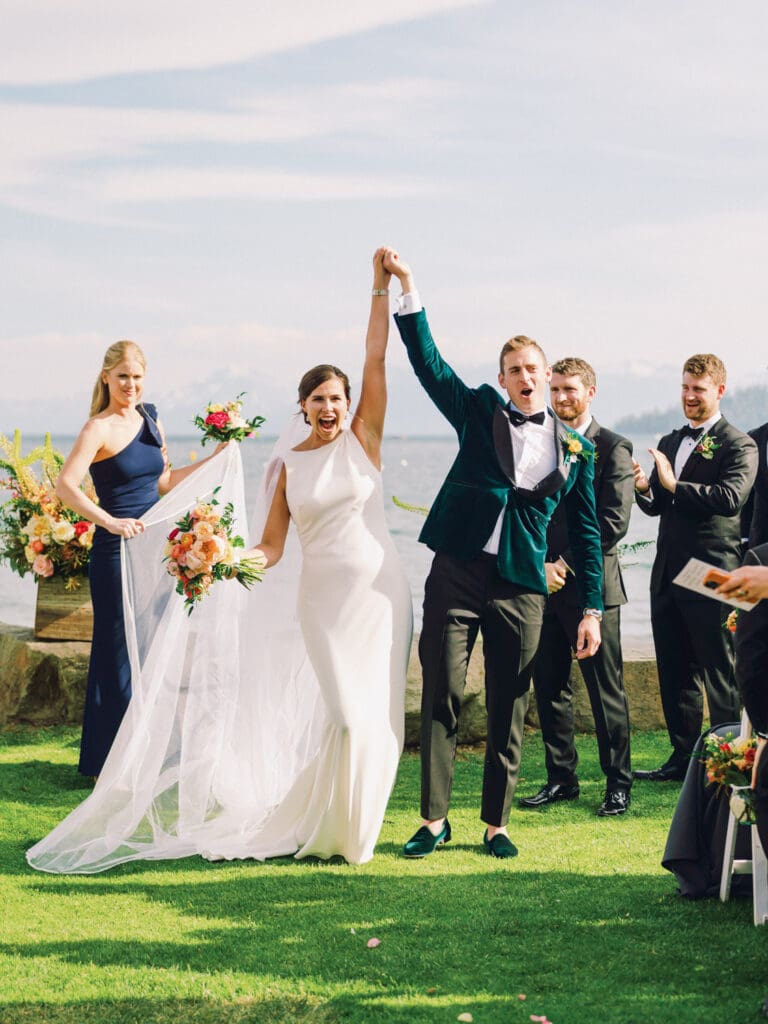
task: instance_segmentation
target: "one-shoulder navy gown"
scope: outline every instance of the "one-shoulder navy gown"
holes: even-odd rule
[[[131,697],[130,669],[124,626],[120,548],[121,537],[96,526],[89,566],[89,577],[94,614],[94,625],[84,713],[79,770],[84,775],[99,776]],[[145,419],[135,438],[116,455],[91,464],[90,472],[101,507],[117,518],[140,518],[158,499],[157,483],[164,467],[161,436],[156,425],[156,409],[151,404],[137,407]]]

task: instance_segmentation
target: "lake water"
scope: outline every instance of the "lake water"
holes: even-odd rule
[[[424,520],[421,515],[397,508],[391,500],[392,496],[413,505],[430,505],[457,451],[456,441],[452,437],[430,438],[392,437],[385,439],[383,451],[383,481],[389,527],[406,569],[413,595],[416,629],[420,628],[423,587],[433,553],[416,540]],[[625,656],[650,653],[651,647],[648,587],[654,548],[650,546],[632,555],[626,554],[624,576],[630,602],[622,611],[622,628]],[[3,565],[0,569],[0,621],[31,627],[33,623],[36,587],[31,575],[21,579]],[[253,496],[272,445],[271,439],[258,438],[244,442],[241,448],[244,464],[247,498]],[[626,544],[655,539],[658,523],[634,508]],[[198,436],[169,438],[168,445],[171,461],[178,466],[188,462],[192,451],[201,452]],[[650,461],[646,448],[657,439],[637,437],[635,447],[644,466]],[[64,452],[69,451],[73,438],[54,438],[54,446]],[[24,438],[24,451],[28,451],[43,439],[29,436]]]

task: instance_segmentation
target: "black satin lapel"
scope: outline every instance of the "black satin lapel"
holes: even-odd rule
[[[515,484],[515,473],[514,456],[510,431],[510,422],[503,408],[499,405],[495,410],[492,428],[495,452],[500,466],[513,485]]]

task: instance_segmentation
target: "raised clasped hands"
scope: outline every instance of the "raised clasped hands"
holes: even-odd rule
[[[385,246],[377,248],[373,256],[373,268],[374,272],[373,285],[374,290],[388,290],[392,274],[390,270],[385,266],[386,255],[394,251]]]
[[[409,265],[401,260],[399,255],[394,249],[386,248],[383,260],[384,269],[399,280],[404,294],[413,291],[413,276]]]

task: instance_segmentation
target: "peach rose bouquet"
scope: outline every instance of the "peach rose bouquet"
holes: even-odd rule
[[[0,479],[0,487],[8,491],[10,496],[0,505],[0,558],[22,577],[31,571],[37,579],[59,576],[64,578],[66,590],[78,589],[87,572],[95,525],[61,503],[54,493],[55,482],[64,459],[62,455],[51,446],[50,434],[45,434],[45,443],[25,456],[21,452],[21,434],[17,430],[12,441],[0,434],[0,471],[7,475]],[[95,494],[89,480],[83,489],[95,501]],[[38,474],[31,468],[38,463],[40,467]]]
[[[218,487],[209,503],[198,502],[171,530],[166,543],[164,560],[169,574],[177,580],[176,592],[184,597],[184,605],[188,613],[208,594],[214,582],[223,579],[235,579],[247,589],[262,578],[263,570],[255,561],[245,559],[237,561],[235,555],[236,549],[244,547],[243,538],[233,533],[233,507],[230,502],[219,512],[216,497]]]
[[[209,440],[217,442],[235,441],[239,442],[254,435],[264,422],[264,418],[259,416],[248,419],[242,415],[243,404],[242,400],[246,393],[242,392],[233,400],[223,404],[217,403],[210,403],[206,406],[205,415],[195,415],[193,422],[203,433],[202,446]]]

